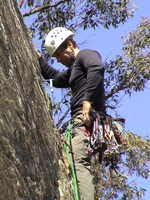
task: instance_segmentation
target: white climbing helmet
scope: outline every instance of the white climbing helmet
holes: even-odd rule
[[[53,56],[54,53],[57,49],[69,36],[72,37],[74,36],[74,33],[71,31],[65,28],[61,27],[57,27],[53,29],[48,33],[48,35],[46,37],[45,41],[45,45],[47,50],[51,57],[52,56]]]

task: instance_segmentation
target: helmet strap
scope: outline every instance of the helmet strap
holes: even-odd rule
[[[74,48],[71,53],[65,50],[64,49],[64,53],[68,54],[70,57],[73,63],[75,59],[74,58],[74,54],[75,56]]]
[[[74,61],[74,56],[75,54],[73,49],[73,52],[69,54],[71,58],[72,61]]]

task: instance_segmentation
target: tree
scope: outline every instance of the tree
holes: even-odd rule
[[[145,86],[149,79],[150,75],[149,65],[150,61],[150,55],[149,51],[150,45],[149,37],[150,29],[149,27],[150,23],[150,18],[146,17],[148,18],[143,18],[142,21],[137,27],[134,31],[130,32],[128,36],[124,39],[122,50],[123,50],[123,55],[119,56],[116,57],[116,60],[112,60],[108,63],[105,63],[107,74],[108,74],[105,82],[107,90],[106,95],[106,99],[110,102],[114,102],[117,105],[119,101],[118,94],[120,91],[124,91],[125,94],[127,94],[131,95],[133,91],[139,91],[144,90]],[[116,107],[115,105],[114,108]]]
[[[40,69],[37,60],[32,41],[16,1],[6,0],[8,1],[0,0],[0,28],[1,32],[0,37],[0,105],[0,200],[38,199],[60,199],[59,189],[63,192],[64,198],[72,199],[73,193],[70,182],[67,175],[61,153],[62,152],[62,148],[58,134],[54,124],[50,110],[50,100],[41,83]]]

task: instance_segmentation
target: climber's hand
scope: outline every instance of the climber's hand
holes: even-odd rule
[[[83,112],[84,122],[87,127],[90,127],[91,121],[90,120],[90,116],[89,116],[91,108],[91,103],[89,101],[85,101],[84,99],[83,104]]]

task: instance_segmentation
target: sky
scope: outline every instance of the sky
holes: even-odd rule
[[[129,20],[123,25],[119,25],[119,28],[116,29],[112,28],[109,30],[105,30],[102,26],[98,29],[94,30],[80,31],[75,35],[75,39],[77,43],[81,43],[86,40],[88,41],[83,45],[81,49],[88,48],[96,50],[101,54],[103,61],[107,58],[111,59],[116,57],[116,55],[120,55],[123,53],[121,52],[122,46],[122,41],[121,37],[127,34],[131,31],[134,30],[141,20],[141,16],[146,17],[150,17],[150,0],[135,0],[134,3],[139,6],[138,11],[135,12],[134,18]],[[125,118],[125,127],[126,131],[129,131],[136,134],[144,136],[150,136],[150,130],[149,126],[150,118],[150,108],[149,104],[150,98],[150,81],[143,92],[133,93],[131,97],[127,96],[123,98],[122,102],[122,106],[117,109],[119,115]],[[148,181],[139,180],[139,185],[144,186],[147,190],[144,200],[150,200],[150,190],[149,192],[150,184],[150,177]],[[61,91],[58,89],[54,89],[54,94],[58,99],[61,95]],[[27,18],[25,19],[27,24],[28,24]],[[37,43],[36,45],[41,45]],[[112,114],[114,113],[109,113]]]

